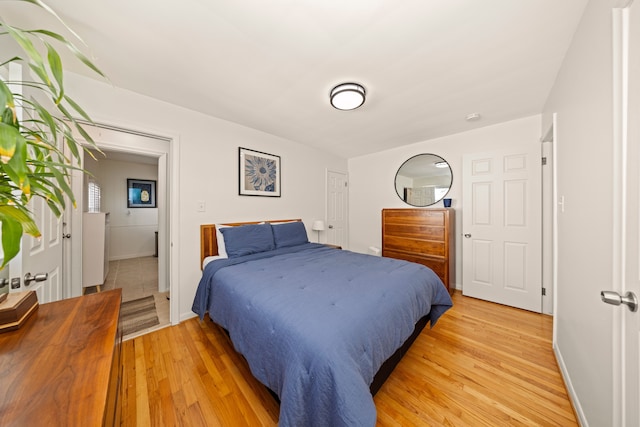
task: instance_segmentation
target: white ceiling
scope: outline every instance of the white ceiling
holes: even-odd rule
[[[587,0],[106,0],[45,0],[81,35],[89,47],[86,51],[106,74],[113,85],[348,157],[356,156],[540,113],[580,18]],[[368,92],[365,104],[356,111],[337,111],[329,105],[329,92],[336,84],[353,81],[362,84]],[[4,0],[1,15],[13,23],[34,28],[46,27],[64,33],[56,23],[45,18],[30,5],[9,5]],[[66,68],[88,75],[75,61],[66,60]],[[481,121],[465,122],[466,114],[480,112]]]

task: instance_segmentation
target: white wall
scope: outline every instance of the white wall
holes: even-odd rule
[[[150,180],[158,181],[158,165],[112,160],[107,157],[97,155],[97,162],[86,155],[84,167],[93,174],[101,189],[101,211],[109,213],[110,230],[109,259],[116,260],[155,255],[155,233],[158,229],[158,208],[127,208],[127,178]]]
[[[589,2],[544,109],[544,128],[548,128],[553,113],[557,112],[557,180],[558,196],[564,196],[564,212],[558,213],[557,234],[558,239],[556,304],[555,319],[556,336],[555,345],[561,364],[565,366],[569,390],[576,392],[573,396],[584,425],[601,426],[612,425],[613,401],[615,394],[612,389],[613,365],[611,350],[612,308],[600,301],[600,291],[611,286],[612,273],[613,223],[612,204],[613,174],[612,111],[612,1],[598,1]]]
[[[396,192],[394,185],[395,174],[404,161],[413,156],[422,153],[432,153],[442,157],[450,164],[453,174],[453,183],[447,197],[453,199],[452,207],[456,209],[456,288],[461,289],[462,272],[461,243],[463,210],[461,168],[463,155],[491,151],[506,147],[540,146],[541,116],[534,116],[427,141],[411,145],[364,156],[349,159],[349,170],[350,188],[349,192],[350,226],[350,249],[359,252],[366,253],[369,246],[381,247],[381,209],[386,208],[406,208],[410,206],[401,201]],[[442,201],[431,207],[443,207]]]
[[[325,218],[325,169],[347,172],[347,163],[345,159],[284,139],[134,93],[115,88],[110,85],[68,73],[67,91],[91,116],[94,121],[163,136],[176,137],[173,143],[179,146],[179,193],[173,201],[177,209],[180,225],[175,232],[179,237],[179,245],[174,245],[170,252],[178,259],[179,274],[178,283],[173,283],[174,289],[178,291],[180,319],[192,316],[191,305],[201,275],[199,261],[200,252],[199,225],[205,223],[266,219],[301,218],[305,223],[310,237],[313,237],[310,227],[314,219]],[[281,156],[282,176],[282,198],[238,196],[238,150],[239,146]],[[197,212],[198,201],[205,201],[206,212]]]

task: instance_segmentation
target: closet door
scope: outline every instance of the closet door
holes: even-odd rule
[[[537,312],[542,311],[542,285],[541,172],[541,149],[537,145],[537,150],[532,147],[527,151],[511,151],[507,150],[463,156],[463,198],[465,205],[463,216],[463,294],[477,298]]]

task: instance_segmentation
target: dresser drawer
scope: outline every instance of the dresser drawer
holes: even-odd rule
[[[403,224],[407,225],[411,224],[444,226],[446,221],[446,212],[438,209],[401,209],[395,210],[392,209],[388,210],[383,210],[383,221],[385,225],[396,224]]]
[[[427,240],[444,241],[446,236],[445,227],[441,225],[408,224],[391,223],[385,225],[384,230],[385,235],[406,238],[410,238]]]
[[[385,235],[384,240],[385,244],[383,249],[421,255],[421,254],[439,257],[444,257],[446,252],[445,241],[436,241],[413,238],[407,238],[399,236],[393,236]]]
[[[401,252],[385,250],[383,256],[409,261],[424,265],[433,270],[440,278],[446,284],[447,272],[448,271],[447,262],[444,258],[434,258]]]

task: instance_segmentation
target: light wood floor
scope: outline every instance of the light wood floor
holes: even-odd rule
[[[433,329],[426,328],[374,398],[378,413],[378,426],[573,426],[577,423],[551,348],[552,321],[550,317],[465,297],[456,292],[454,296],[454,307],[445,314]],[[244,360],[236,353],[224,334],[212,322],[193,319],[156,331],[123,343],[124,360],[122,426],[277,426],[278,405],[264,387],[252,377]]]

